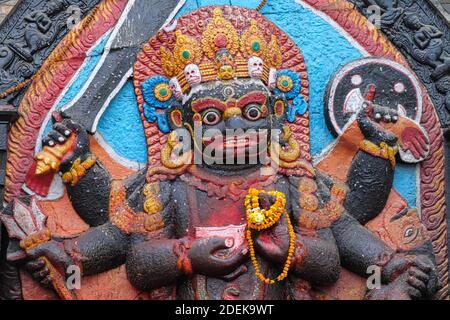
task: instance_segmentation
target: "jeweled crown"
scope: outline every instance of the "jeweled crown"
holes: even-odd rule
[[[300,52],[293,42],[287,38],[280,46],[288,52],[284,58],[278,41],[277,32],[270,33],[260,28],[270,26],[262,20],[250,19],[250,24],[243,28],[238,27],[248,16],[239,16],[239,22],[225,19],[221,7],[215,7],[212,11],[206,10],[211,17],[205,26],[202,19],[192,24],[182,18],[177,22],[176,31],[162,31],[150,40],[139,56],[135,68],[135,83],[138,100],[143,114],[149,123],[157,123],[159,130],[165,133],[170,131],[166,111],[176,101],[185,101],[192,89],[206,82],[231,80],[241,78],[251,78],[262,81],[274,95],[283,97],[288,104],[284,109],[289,122],[293,123],[298,115],[303,115],[307,110],[307,103],[302,94],[302,76],[298,71],[302,71],[307,81],[306,72]],[[183,31],[192,26],[193,30]],[[244,9],[233,7],[238,11]],[[288,64],[291,69],[285,69]]]
[[[275,82],[276,70],[282,67],[282,53],[276,38],[273,34],[269,43],[259,28],[256,20],[252,20],[249,28],[240,35],[234,26],[223,17],[221,8],[216,8],[213,13],[213,19],[209,22],[199,40],[184,34],[180,30],[176,30],[176,43],[174,49],[170,50],[163,46],[160,50],[162,67],[166,77],[171,78],[172,92],[178,85],[183,93],[189,92],[190,88],[200,83],[218,80],[230,80],[236,78],[246,78],[250,77],[259,78],[269,86],[271,73],[273,77],[272,81]]]

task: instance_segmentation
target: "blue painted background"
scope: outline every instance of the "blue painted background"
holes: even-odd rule
[[[326,125],[324,115],[324,93],[327,85],[335,72],[350,61],[361,58],[363,54],[329,24],[315,13],[292,0],[269,0],[261,12],[291,37],[302,51],[307,65],[310,83],[311,146],[313,155],[317,155],[334,140]],[[147,150],[143,131],[131,80],[122,89],[105,112],[99,123],[98,132],[117,154],[134,162],[143,163],[147,162]],[[395,187],[409,203],[412,207],[416,207],[416,176],[415,167],[399,164],[396,171]],[[67,103],[74,97],[97,63],[105,45],[108,35],[104,39],[93,52],[86,65],[58,107]],[[178,15],[178,17],[201,6],[219,4],[230,4],[253,8],[259,4],[260,0],[188,0]]]

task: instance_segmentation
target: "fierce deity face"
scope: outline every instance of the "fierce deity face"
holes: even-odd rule
[[[219,81],[207,83],[193,90],[190,95],[182,106],[171,108],[172,124],[175,115],[183,118],[183,126],[188,128],[191,134],[195,151],[202,154],[204,166],[210,169],[215,169],[229,172],[245,170],[261,166],[266,160],[267,150],[273,129],[282,129],[281,121],[274,121],[271,103],[271,93],[261,81],[254,79],[240,79],[231,81]]]

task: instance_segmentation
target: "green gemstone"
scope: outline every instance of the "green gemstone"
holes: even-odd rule
[[[255,41],[256,42],[253,42],[252,46],[252,50],[256,52],[259,52],[261,50],[261,46],[260,43]]]
[[[284,88],[285,86],[285,88],[289,86],[289,84],[288,80],[282,80],[282,83],[281,83]]]
[[[166,88],[161,88],[159,92],[162,97],[163,97],[167,96],[168,92]]]
[[[190,52],[188,51],[183,51],[182,55],[184,59],[189,59],[190,57]]]

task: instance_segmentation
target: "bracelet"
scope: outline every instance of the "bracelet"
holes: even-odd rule
[[[381,141],[380,146],[379,146],[372,142],[367,140],[365,140],[360,143],[360,150],[361,150],[373,156],[388,160],[391,162],[392,167],[395,167],[396,163],[396,155],[399,151],[397,146],[392,147],[387,144],[388,143],[382,142]]]
[[[175,244],[174,247],[174,252],[175,254],[178,258],[177,264],[177,268],[190,278],[191,277],[193,276],[193,271],[191,262],[188,256],[188,251],[190,247],[187,242],[183,241],[179,241],[181,242]]]
[[[88,170],[94,166],[97,161],[97,157],[94,155],[89,155],[85,161],[81,162],[81,158],[76,159],[71,168],[67,172],[62,175],[62,181],[67,184],[70,183],[72,187],[76,186],[81,178],[85,176]]]
[[[43,230],[37,233],[33,234],[27,238],[20,241],[20,246],[23,250],[27,251],[31,250],[36,247],[46,243],[50,241],[51,239],[51,234],[50,230],[46,228],[46,229]]]

